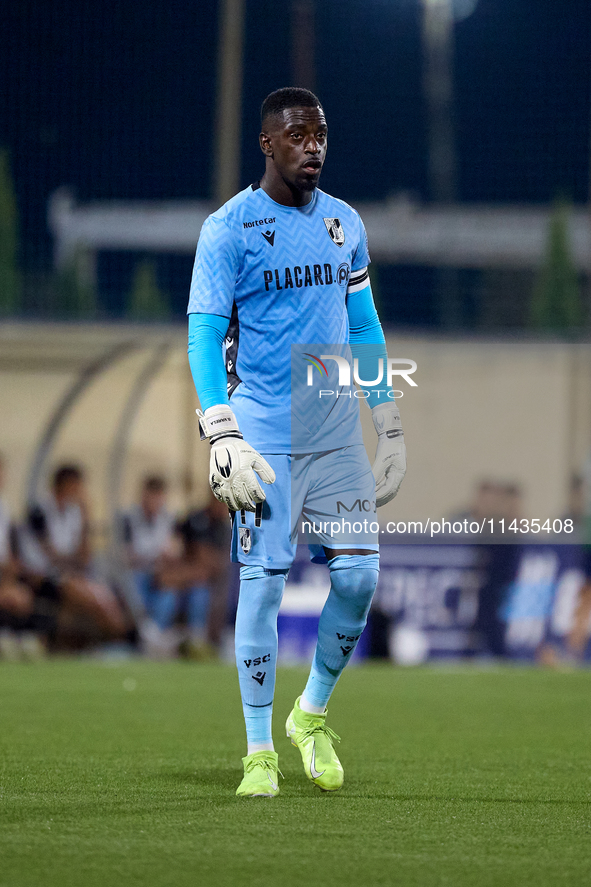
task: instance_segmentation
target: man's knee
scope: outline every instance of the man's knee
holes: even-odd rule
[[[329,560],[329,568],[331,576],[331,588],[335,594],[346,599],[348,603],[361,612],[367,612],[377,585],[379,573],[379,556],[376,552],[368,555],[339,555]]]
[[[268,607],[275,604],[279,607],[289,569],[268,569],[258,565],[252,566],[241,566],[240,571],[240,593],[241,599],[246,598],[250,607]]]

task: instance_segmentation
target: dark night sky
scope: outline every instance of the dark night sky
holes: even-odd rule
[[[59,185],[71,185],[79,199],[210,197],[217,13],[215,0],[36,0],[4,0],[0,7],[0,61],[1,79],[0,142],[10,149],[17,188],[26,262],[46,264],[50,255],[45,225],[46,197]],[[461,197],[473,201],[546,201],[560,191],[579,201],[587,199],[591,69],[591,3],[587,0],[480,0],[476,13],[456,26],[456,127]],[[347,200],[379,199],[403,189],[428,199],[424,110],[421,92],[419,0],[323,0],[317,3],[317,89],[326,109],[331,133],[329,158],[321,187]],[[268,91],[291,82],[288,2],[247,0],[244,116],[243,185],[259,177],[262,167],[257,141],[259,104]]]

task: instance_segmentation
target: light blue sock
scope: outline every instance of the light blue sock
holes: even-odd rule
[[[253,706],[243,702],[243,709],[248,745],[247,753],[251,754],[255,752],[273,748],[272,733],[272,703],[262,706]]]
[[[350,659],[365,625],[379,574],[379,554],[368,555],[338,555],[328,562],[331,578],[331,590],[320,617],[317,644],[313,664],[303,695],[302,704],[311,706],[310,710],[323,711],[343,669]]]
[[[248,754],[265,749],[273,748],[271,727],[278,644],[277,629],[277,617],[288,570],[268,570],[259,566],[242,566],[240,572],[240,589],[235,631],[235,650],[248,744]]]

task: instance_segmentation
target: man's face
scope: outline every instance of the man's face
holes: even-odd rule
[[[83,481],[79,478],[67,478],[54,488],[55,498],[60,505],[65,506],[70,504],[79,502],[83,497]]]
[[[287,184],[300,191],[312,191],[317,186],[326,154],[327,144],[327,126],[323,111],[317,107],[297,107],[283,110],[282,118],[272,117],[265,122],[265,129],[260,136],[261,148],[267,157],[271,157],[278,172]]]
[[[164,490],[148,490],[143,490],[142,499],[142,507],[147,517],[155,517],[164,506],[166,498],[166,494]]]

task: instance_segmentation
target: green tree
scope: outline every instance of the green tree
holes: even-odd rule
[[[0,314],[5,316],[17,312],[21,304],[22,283],[17,261],[18,243],[18,224],[16,200],[8,153],[7,149],[0,149]]]
[[[551,332],[566,332],[575,330],[581,326],[583,318],[580,288],[576,268],[573,261],[569,239],[569,205],[563,200],[556,200],[554,205],[550,221],[545,258],[534,288],[530,314],[530,324],[533,329]]]
[[[168,318],[170,312],[167,298],[158,285],[154,263],[148,260],[143,260],[137,266],[134,275],[127,313],[130,318],[136,320],[164,320]]]

